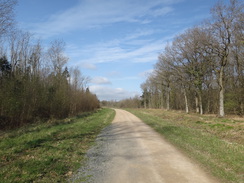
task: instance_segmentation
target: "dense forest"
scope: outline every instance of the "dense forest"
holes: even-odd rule
[[[211,18],[205,21],[200,25],[187,29],[182,33],[174,37],[173,41],[166,46],[164,50],[159,56],[153,72],[149,75],[147,79],[141,86],[143,92],[142,101],[144,108],[159,108],[180,110],[184,110],[188,113],[190,111],[194,111],[201,114],[206,113],[214,113],[221,117],[225,116],[225,113],[243,115],[244,113],[244,24],[243,1],[231,0],[227,5],[220,1],[211,9]]]
[[[68,68],[66,65],[69,59],[65,53],[65,43],[61,40],[55,40],[51,42],[49,46],[43,46],[40,40],[36,39],[33,34],[17,29],[14,17],[14,8],[16,4],[16,0],[4,0],[0,2],[0,91],[0,129],[12,128],[21,126],[27,123],[31,123],[42,120],[53,119],[58,119],[67,117],[71,115],[75,115],[81,112],[94,110],[99,107],[99,102],[96,95],[92,94],[86,86],[88,81],[88,77],[83,76],[78,68]]]

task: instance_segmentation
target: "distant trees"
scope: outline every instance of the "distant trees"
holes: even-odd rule
[[[222,118],[225,114],[225,108],[228,113],[233,113],[243,115],[244,111],[243,102],[244,104],[244,66],[244,54],[244,22],[243,3],[236,0],[230,0],[230,4],[226,5],[220,2],[215,5],[211,10],[212,18],[203,25],[188,29],[183,33],[175,37],[172,43],[165,48],[164,52],[161,53],[157,62],[153,73],[142,86],[144,107],[158,107],[177,109],[185,109],[187,113],[194,108],[197,113],[203,114],[204,112],[213,113],[217,113]],[[161,96],[161,99],[153,100],[159,96]]]
[[[142,106],[142,102],[140,97],[138,96],[134,96],[136,97],[124,99],[119,101],[107,101],[105,100],[101,101],[101,105],[104,107],[109,107],[124,108],[140,108]]]
[[[69,58],[64,54],[65,48],[65,42],[58,40],[51,42],[50,47],[46,49],[42,46],[41,41],[33,38],[32,34],[15,29],[11,26],[13,21],[12,16],[12,12],[15,1],[11,0],[6,1],[4,0],[0,2],[0,36],[6,35],[2,40],[0,47],[0,129],[17,127],[27,123],[32,123],[41,120],[45,120],[53,118],[64,118],[71,115],[75,115],[81,112],[94,110],[99,107],[99,102],[96,95],[92,94],[86,86],[87,81],[87,77],[82,76],[78,68],[75,69],[64,67]]]

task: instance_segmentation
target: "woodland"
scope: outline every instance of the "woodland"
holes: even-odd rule
[[[142,96],[117,102],[109,101],[102,101],[102,105],[124,107],[162,108],[168,110],[183,110],[187,113],[194,112],[201,114],[208,113],[223,117],[227,114],[244,115],[244,23],[243,2],[239,0],[230,0],[227,4],[220,0],[210,11],[211,16],[200,24],[190,28],[175,36],[159,55],[153,70],[144,83],[141,84]],[[99,107],[100,103],[96,95],[91,93],[87,85],[89,77],[83,76],[79,68],[68,68],[67,63],[69,59],[65,52],[65,42],[61,40],[53,40],[48,46],[43,44],[41,39],[36,39],[35,35],[17,28],[14,16],[14,8],[17,2],[16,0],[2,0],[0,4],[0,115],[0,129],[16,128],[25,124],[52,119],[60,119],[76,115],[82,112],[94,110]]]
[[[41,40],[36,38],[34,34],[20,30],[16,26],[16,22],[14,18],[14,8],[17,2],[16,0],[4,0],[0,2],[0,90],[0,129],[6,129],[19,127],[29,123],[38,122],[53,119],[60,119],[76,115],[82,112],[96,110],[99,106],[99,101],[96,96],[89,91],[87,84],[89,77],[83,76],[78,68],[68,68],[67,63],[69,59],[65,52],[65,42],[62,40],[54,40],[47,46],[42,44]]]
[[[167,45],[162,53],[158,56],[158,60],[154,67],[153,72],[148,76],[146,80],[141,86],[143,92],[142,99],[142,106],[146,108],[163,108],[167,110],[171,109],[180,110],[184,110],[188,113],[194,111],[199,114],[210,113],[216,114],[220,117],[224,117],[226,113],[240,115],[244,115],[244,21],[243,2],[235,0],[230,0],[228,4],[224,4],[221,0],[211,10],[211,17],[199,25],[189,28],[182,33],[174,37],[173,41]]]
[[[227,114],[244,116],[244,14],[243,10],[244,6],[243,2],[238,0],[231,0],[226,4],[222,1],[218,1],[210,11],[210,18],[203,21],[200,25],[196,25],[185,30],[173,38],[172,42],[168,43],[164,49],[160,54],[152,72],[147,77],[145,82],[141,84],[142,95],[119,101],[102,101],[102,105],[127,108],[152,108],[170,110],[184,110],[186,113],[193,112],[201,114],[215,114],[220,117],[224,117]]]

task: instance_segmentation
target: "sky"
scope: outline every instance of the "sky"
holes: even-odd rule
[[[210,17],[210,9],[218,0],[19,0],[15,13],[19,28],[32,33],[37,37],[40,38],[44,44],[48,44],[54,40],[63,40],[66,44],[65,54],[69,57],[68,67],[78,67],[84,76],[89,76],[89,89],[98,96],[99,100],[119,100],[141,95],[141,90],[140,86],[152,71],[160,53],[164,50],[165,45],[171,42],[174,37],[189,28],[199,24],[205,19]]]

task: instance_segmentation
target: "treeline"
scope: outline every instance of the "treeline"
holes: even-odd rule
[[[1,40],[0,51],[0,129],[17,127],[27,123],[32,123],[40,120],[64,118],[85,111],[90,111],[99,107],[99,102],[96,95],[92,94],[86,86],[88,79],[81,74],[78,68],[65,68],[68,58],[65,54],[65,42],[58,40],[53,41],[47,48],[42,45],[40,40],[36,40],[30,33],[18,30],[14,27],[13,10],[16,0],[0,1],[0,13],[2,17],[0,19],[0,36]]]
[[[207,20],[201,25],[189,29],[174,38],[171,44],[167,45],[164,50],[159,56],[158,61],[155,65],[154,71],[141,86],[143,93],[142,97],[144,108],[160,108],[182,110],[188,112],[193,110],[200,114],[207,113],[214,113],[222,117],[227,113],[242,115],[244,114],[244,24],[243,1],[231,0],[228,5],[221,2],[217,3],[211,10],[211,18]]]
[[[121,100],[119,101],[105,101],[107,100],[101,101],[101,106],[105,107],[122,108],[141,108],[143,103],[140,97],[138,96],[134,96],[136,97]]]

